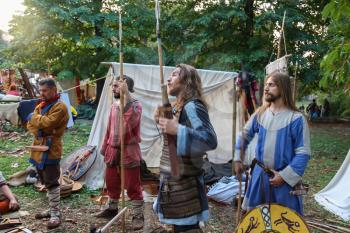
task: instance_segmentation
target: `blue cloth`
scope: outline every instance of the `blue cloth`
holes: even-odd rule
[[[266,174],[260,166],[256,165],[253,171],[245,198],[243,204],[243,208],[250,210],[261,204],[272,202],[282,205],[294,210],[302,215],[303,213],[303,205],[301,196],[289,195],[292,188],[300,181],[305,170],[310,156],[310,141],[308,124],[305,118],[301,113],[288,110],[274,114],[269,108],[260,115],[253,114],[244,128],[244,132],[240,136],[237,141],[235,148],[235,161],[239,160],[240,148],[243,139],[243,146],[245,149],[256,133],[258,136],[258,140],[255,153],[256,159],[263,163],[266,167],[278,171],[285,183],[276,187],[270,187],[268,174]]]
[[[180,116],[177,137],[177,155],[180,156],[188,155],[193,156],[203,156],[207,151],[215,149],[217,145],[217,138],[213,126],[211,125],[207,109],[200,100],[191,100],[185,104],[184,109]],[[200,200],[203,210],[201,213],[184,218],[170,219],[163,217],[159,203],[159,194],[153,206],[154,210],[158,215],[160,222],[167,224],[182,225],[192,225],[196,224],[200,221],[207,221],[209,218],[209,213],[208,202],[205,191],[205,185],[203,175],[201,175],[196,177],[198,181],[198,187],[200,195]],[[163,181],[161,178],[160,183],[160,187],[163,187]]]
[[[19,103],[18,110],[18,114],[22,121],[27,122],[30,118],[32,116],[29,116],[34,110],[38,101],[41,101],[38,99],[33,99],[29,100],[23,100]]]

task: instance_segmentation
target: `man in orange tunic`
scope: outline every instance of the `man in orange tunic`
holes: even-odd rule
[[[50,230],[57,227],[61,224],[60,207],[60,186],[59,182],[60,172],[60,161],[62,153],[62,137],[65,131],[69,117],[68,111],[66,105],[60,101],[57,92],[56,84],[54,80],[50,78],[46,78],[39,82],[39,89],[42,99],[42,101],[38,104],[33,113],[29,115],[27,127],[29,131],[33,134],[34,138],[33,146],[40,149],[32,149],[31,154],[30,161],[37,169],[41,181],[45,186],[47,190],[50,210],[40,213],[35,216],[37,219],[46,218],[50,218],[47,226]]]

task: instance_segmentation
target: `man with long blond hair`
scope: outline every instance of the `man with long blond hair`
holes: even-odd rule
[[[283,73],[275,72],[270,75],[265,82],[264,95],[264,105],[257,110],[251,117],[245,126],[243,131],[237,141],[235,148],[235,170],[236,174],[242,174],[241,149],[245,150],[255,134],[258,134],[258,141],[255,153],[255,158],[260,165],[255,165],[250,177],[249,184],[242,206],[243,210],[249,210],[261,204],[268,203],[277,203],[292,209],[302,215],[303,211],[302,197],[299,195],[294,195],[293,188],[300,182],[306,168],[310,155],[310,141],[308,124],[303,114],[298,111],[293,101],[289,76]],[[264,171],[263,166],[271,170],[273,174],[268,174]]]
[[[179,64],[171,74],[168,83],[168,94],[177,98],[173,108],[174,119],[169,119],[159,117],[159,111],[156,112],[155,119],[163,133],[172,135],[176,135],[177,140],[176,145],[176,153],[179,161],[180,173],[180,178],[176,178],[171,175],[168,168],[165,164],[161,162],[160,169],[160,188],[158,198],[154,205],[154,209],[162,223],[174,225],[174,232],[202,232],[199,226],[199,222],[208,220],[209,214],[202,168],[203,162],[203,157],[207,151],[215,149],[217,145],[217,138],[212,125],[211,125],[206,104],[202,96],[202,85],[201,80],[195,68],[189,65],[183,64]]]

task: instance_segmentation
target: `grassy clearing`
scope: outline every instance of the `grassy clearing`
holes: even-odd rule
[[[312,156],[307,170],[304,176],[304,181],[310,185],[310,191],[305,200],[304,207],[305,205],[305,214],[307,217],[324,219],[338,219],[338,217],[330,213],[317,204],[314,199],[313,195],[325,187],[333,177],[340,167],[346,156],[350,147],[350,126],[340,125],[313,125],[311,128],[311,144]]]
[[[18,136],[13,137],[13,139],[3,138],[0,139],[0,153],[1,165],[0,170],[4,175],[6,177],[19,171],[25,170],[30,165],[28,161],[29,157],[29,153],[26,150],[24,154],[18,155],[25,150],[25,146],[32,144],[32,138],[29,133],[20,128],[15,128],[7,127],[7,130]],[[77,121],[73,128],[67,130],[63,138],[63,157],[69,154],[82,146],[86,145],[91,127],[91,121]],[[79,206],[85,206],[94,204],[90,200],[90,195],[99,193],[99,192],[87,190],[85,187],[78,193],[72,194],[70,197],[62,200],[62,204],[68,204],[72,208],[79,208]],[[14,193],[20,197],[20,199],[28,200],[46,200],[46,196],[45,193],[40,193],[36,191],[32,185],[11,188]],[[16,154],[15,151],[19,151]]]

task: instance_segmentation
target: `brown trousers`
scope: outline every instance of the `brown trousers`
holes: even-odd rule
[[[60,173],[60,166],[59,164],[57,165],[45,165],[44,169],[42,170],[37,169],[39,175],[40,181],[41,179],[42,184],[44,184],[47,189],[51,189],[56,187],[60,185],[59,183]]]

